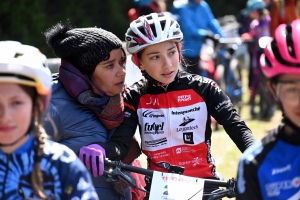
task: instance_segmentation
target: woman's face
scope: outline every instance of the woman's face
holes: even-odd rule
[[[109,96],[114,96],[121,93],[124,87],[125,82],[126,68],[126,55],[123,53],[122,49],[115,49],[110,52],[110,56],[109,60],[103,61],[99,63],[96,67],[94,72],[91,77],[91,81],[96,87],[104,92]]]
[[[32,100],[28,93],[25,92],[19,85],[10,83],[0,83],[0,144],[9,144],[14,142],[23,136],[27,132],[30,125],[32,119],[32,115],[33,105]],[[17,143],[15,147],[21,146],[25,142],[27,138],[25,137]]]
[[[278,79],[278,84],[274,87],[276,87],[276,94],[277,98],[281,101],[284,111],[286,117],[290,119],[293,123],[299,127],[300,127],[300,76],[298,75],[286,74],[285,75],[281,75]]]
[[[141,70],[146,70],[147,73],[153,78],[159,82],[163,83],[165,85],[171,83],[174,79],[177,73],[179,68],[180,60],[179,52],[181,49],[181,44],[179,44],[179,50],[174,42],[167,41],[149,46],[143,50],[140,60],[140,66]]]

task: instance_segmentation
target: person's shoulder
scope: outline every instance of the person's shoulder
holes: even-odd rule
[[[249,163],[250,162],[255,159],[255,157],[261,153],[263,149],[262,140],[258,140],[255,142],[249,147],[245,150],[240,159],[241,161]]]
[[[210,7],[208,3],[206,1],[202,0],[201,0],[200,5],[202,7],[209,8],[210,10]]]
[[[140,91],[141,90],[147,86],[147,82],[144,77],[143,79],[142,77],[142,79],[136,82],[129,86],[125,89],[124,94],[129,93],[137,93],[135,92],[139,93]]]
[[[47,140],[46,144],[45,142],[44,153],[45,155],[50,157],[53,160],[59,160],[64,162],[65,163],[69,163],[74,162],[77,158],[76,154],[68,147],[62,144],[49,140]]]

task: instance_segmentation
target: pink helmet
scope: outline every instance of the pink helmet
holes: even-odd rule
[[[266,47],[263,54],[261,55],[260,60],[261,68],[264,74],[268,78],[272,78],[278,75],[283,74],[300,74],[300,19],[296,19],[290,24],[282,24],[277,27],[275,31],[275,37]]]

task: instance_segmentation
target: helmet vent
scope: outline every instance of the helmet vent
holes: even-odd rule
[[[152,16],[151,15],[147,15],[146,18],[148,20],[152,20]]]
[[[292,28],[291,24],[288,24],[286,27],[286,42],[288,46],[288,50],[290,55],[292,56],[290,57],[296,58],[294,47],[292,37]]]
[[[14,56],[14,58],[18,58],[23,56],[25,54],[20,53],[16,53]]]
[[[150,27],[155,38],[156,36],[157,38],[157,34],[156,29],[154,24],[151,24]]]
[[[165,28],[166,22],[166,20],[164,20],[160,22],[161,24],[162,30],[166,29]]]
[[[300,67],[300,66],[299,62],[298,64],[288,62],[282,58],[281,54],[280,54],[276,40],[275,38],[273,41],[272,39],[271,46],[272,50],[274,55],[278,62],[286,66],[295,67]]]
[[[266,55],[265,58],[265,66],[269,68],[273,67],[272,66],[272,65],[268,58],[267,57]]]
[[[138,27],[138,30],[144,35],[146,35],[146,33],[144,29],[144,27],[140,26],[142,27]]]

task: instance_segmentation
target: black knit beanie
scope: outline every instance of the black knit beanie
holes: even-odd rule
[[[108,59],[111,51],[122,47],[122,43],[120,39],[112,33],[100,28],[73,28],[69,22],[64,24],[60,23],[56,24],[45,32],[46,40],[47,44],[51,47],[55,55],[60,58],[68,59],[75,67],[79,69],[81,73],[86,75],[93,73],[96,67],[100,62]]]

